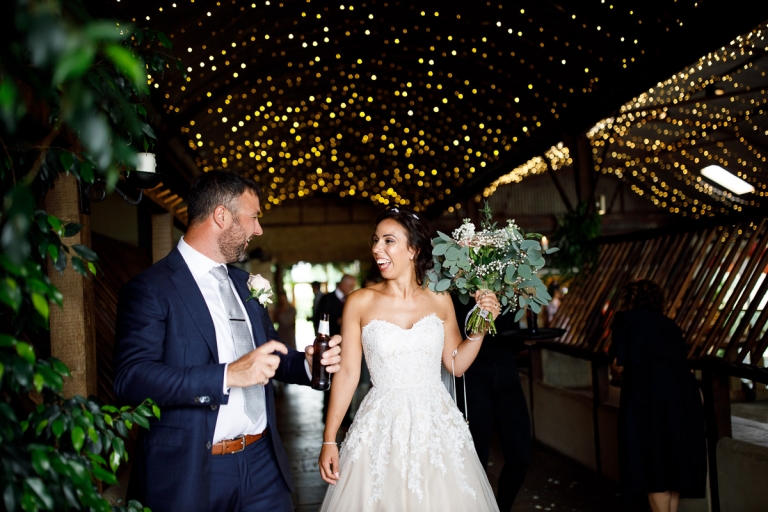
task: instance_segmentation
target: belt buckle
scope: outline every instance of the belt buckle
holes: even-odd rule
[[[246,447],[246,439],[245,434],[241,434],[233,439],[232,441],[239,440],[241,441],[242,445],[240,448],[235,450],[231,452],[232,454],[242,452]]]

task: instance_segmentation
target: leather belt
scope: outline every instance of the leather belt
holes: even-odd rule
[[[235,453],[243,451],[245,447],[261,439],[265,435],[266,429],[264,432],[253,435],[242,435],[230,440],[223,440],[213,444],[211,450],[213,455],[222,455]]]

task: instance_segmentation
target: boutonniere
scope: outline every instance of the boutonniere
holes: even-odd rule
[[[249,289],[250,295],[247,300],[253,299],[257,299],[262,306],[273,303],[271,299],[273,292],[269,281],[258,274],[254,275],[249,275],[247,284]]]

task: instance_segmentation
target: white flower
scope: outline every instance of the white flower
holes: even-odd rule
[[[272,303],[271,297],[273,293],[272,291],[270,282],[259,274],[254,275],[250,274],[248,280],[248,286],[250,293],[249,299],[256,298],[261,305],[265,306]]]

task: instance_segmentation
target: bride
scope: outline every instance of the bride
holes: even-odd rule
[[[342,319],[342,369],[334,375],[319,464],[322,478],[330,485],[321,508],[321,512],[400,511],[498,511],[492,489],[476,454],[468,427],[441,380],[441,364],[460,377],[475,359],[482,342],[481,334],[462,340],[450,295],[434,293],[422,286],[432,265],[430,230],[425,219],[409,210],[392,208],[379,215],[372,241],[372,253],[384,279],[381,283],[354,292],[347,298]],[[339,453],[336,436],[358,383],[363,353],[370,371],[372,387],[359,408]],[[494,294],[478,293],[475,298],[479,306],[497,317],[500,306]]]

